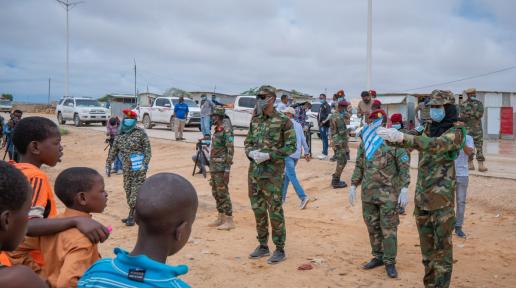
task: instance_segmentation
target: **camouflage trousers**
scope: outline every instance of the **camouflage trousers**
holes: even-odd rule
[[[397,246],[397,227],[399,224],[399,216],[396,207],[396,203],[389,201],[385,203],[376,203],[362,202],[362,208],[363,218],[368,230],[373,257],[382,260],[387,264],[396,264]]]
[[[129,208],[135,208],[138,190],[145,180],[146,178],[146,171],[131,171],[124,168],[123,175],[123,181],[124,189],[126,193],[126,197]]]
[[[212,187],[212,194],[216,202],[217,211],[228,216],[232,216],[232,205],[230,197],[228,188],[228,184],[225,183],[224,178],[224,172],[211,172],[210,184]]]
[[[468,135],[470,135],[473,139],[476,153],[476,157],[477,161],[481,161],[481,162],[485,161],[485,158],[483,154],[483,132],[482,127],[478,126],[480,127],[474,127],[470,129],[468,129]],[[474,155],[473,154],[469,156],[469,161],[473,161],[474,157]]]
[[[452,234],[455,223],[455,212],[453,206],[431,211],[427,211],[421,210],[416,207],[414,212],[420,239],[420,245],[423,261],[425,268],[424,285],[428,288],[437,288],[449,287],[451,279],[453,264],[453,255]]]
[[[256,178],[249,176],[249,196],[252,208],[255,216],[257,233],[257,239],[261,245],[267,245],[269,232],[268,230],[269,217],[272,229],[272,240],[278,249],[284,249],[286,237],[286,232],[284,214],[282,207],[282,201],[281,188],[283,180],[283,173],[277,173],[280,175],[270,178]]]
[[[336,146],[335,152],[336,158],[336,169],[333,175],[335,177],[336,177],[340,178],[343,170],[345,167],[347,163],[346,152],[346,146]]]

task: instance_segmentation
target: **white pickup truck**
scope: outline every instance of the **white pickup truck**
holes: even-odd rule
[[[235,100],[233,108],[226,108],[226,115],[230,118],[233,128],[242,128],[247,129],[249,127],[256,102],[256,96],[237,96]]]
[[[138,107],[134,109],[138,115],[138,120],[144,124],[145,129],[149,129],[158,124],[164,124],[169,126],[172,131],[174,131],[174,107],[179,101],[179,97],[159,97],[154,100],[152,107]],[[198,126],[200,130],[200,107],[192,99],[184,98],[184,103],[188,105],[189,111],[186,121],[185,126]]]

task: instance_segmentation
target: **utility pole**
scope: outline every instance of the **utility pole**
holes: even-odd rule
[[[367,88],[368,90],[372,89],[372,0],[368,0],[368,9],[367,38]]]
[[[139,104],[137,90],[137,69],[136,65],[135,58],[133,58],[134,64],[134,91],[136,99],[137,105],[138,106]]]
[[[84,2],[84,1],[71,2],[68,0],[56,0],[59,4],[63,5],[66,11],[66,54],[65,75],[65,88],[64,97],[69,96],[69,11],[75,6]]]
[[[51,89],[51,79],[49,76],[48,83],[48,105],[50,105],[51,101],[50,93]]]
[[[213,93],[216,93],[216,85],[214,85],[214,88]]]

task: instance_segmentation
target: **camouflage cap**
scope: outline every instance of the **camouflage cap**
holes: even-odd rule
[[[433,90],[431,94],[430,101],[426,104],[429,105],[440,105],[451,104],[455,102],[454,95],[451,91],[441,90]]]
[[[272,87],[274,86],[266,85],[262,85],[258,90],[257,94],[268,94],[276,96],[276,88]]]
[[[476,89],[474,88],[469,88],[465,90],[464,93],[467,94],[476,94]]]
[[[216,115],[224,117],[225,115],[225,110],[224,108],[220,106],[215,106],[213,110],[212,115]]]

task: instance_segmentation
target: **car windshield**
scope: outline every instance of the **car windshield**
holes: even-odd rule
[[[184,98],[184,103],[187,104],[188,107],[199,107],[197,103],[195,103],[192,99],[186,98]],[[179,101],[178,99],[173,99],[172,101],[175,106]]]
[[[0,100],[0,105],[11,105],[11,101],[7,100]]]
[[[76,102],[76,106],[79,107],[102,107],[102,106],[97,100],[87,99],[77,99]]]
[[[312,103],[311,112],[318,113],[320,109],[321,104],[319,103]]]

